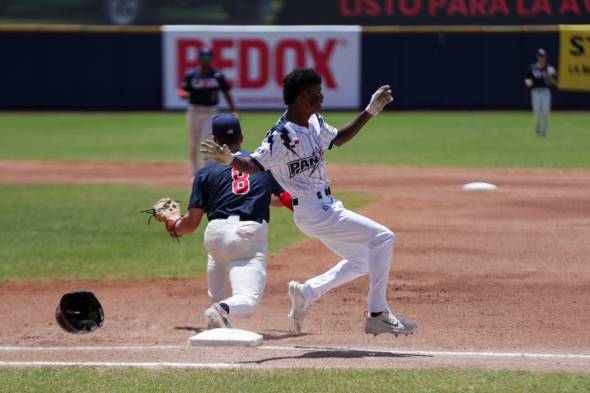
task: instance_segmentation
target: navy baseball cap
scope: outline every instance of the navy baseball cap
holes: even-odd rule
[[[212,48],[204,46],[199,49],[199,60],[211,60],[213,56]]]
[[[241,127],[238,119],[234,116],[230,114],[224,113],[226,114],[219,114],[213,117],[212,122],[212,132],[214,136],[221,137],[229,137],[239,135],[241,134]]]
[[[538,55],[536,56],[541,56],[545,57],[546,56],[546,52],[543,48],[539,48],[536,53]]]

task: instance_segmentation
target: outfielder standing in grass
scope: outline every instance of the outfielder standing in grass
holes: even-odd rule
[[[551,108],[551,94],[550,87],[557,86],[557,76],[555,68],[548,64],[546,60],[546,53],[544,49],[540,48],[536,52],[537,61],[530,65],[524,82],[531,92],[531,101],[536,123],[535,124],[535,132],[544,139],[547,135],[549,115]]]
[[[202,152],[214,160],[232,166],[242,172],[254,173],[268,169],[284,189],[293,196],[294,221],[301,231],[309,236],[317,238],[342,259],[339,263],[329,270],[302,283],[291,281],[287,290],[293,304],[289,316],[291,330],[297,333],[302,331],[305,315],[310,305],[330,290],[364,275],[369,274],[368,310],[364,331],[369,334],[391,333],[395,335],[411,333],[416,328],[416,324],[396,317],[389,308],[386,293],[394,246],[395,236],[391,230],[369,219],[344,208],[343,204],[332,196],[325,167],[324,152],[334,146],[340,146],[352,139],[372,117],[378,115],[393,99],[389,85],[382,86],[374,93],[366,109],[350,122],[339,130],[327,124],[319,113],[323,99],[320,75],[314,69],[295,69],[283,80],[283,98],[288,109],[276,125],[271,129],[259,148],[249,156],[233,156],[229,148],[210,141],[202,143]]]

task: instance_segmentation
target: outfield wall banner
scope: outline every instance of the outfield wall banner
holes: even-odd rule
[[[330,24],[335,25],[354,24],[367,26],[374,25],[528,25],[584,24],[590,23],[590,0],[320,0],[283,0],[283,5],[275,22],[282,25],[297,24]]]
[[[178,109],[186,107],[186,101],[179,98],[177,91],[179,83],[187,70],[198,65],[198,49],[205,45],[213,49],[215,67],[223,72],[233,86],[231,92],[237,109],[276,109],[284,107],[282,97],[282,80],[294,67],[313,67],[322,75],[325,109],[350,109],[359,107],[361,66],[360,26],[292,26],[288,27],[268,26],[162,26],[163,83],[163,104],[165,109]]]
[[[570,90],[575,91],[590,92],[590,25],[561,25],[560,30],[559,86],[560,90]]]

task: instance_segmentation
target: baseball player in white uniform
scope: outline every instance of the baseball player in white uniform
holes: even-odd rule
[[[395,236],[391,230],[369,219],[344,208],[343,204],[332,196],[326,171],[324,153],[334,145],[339,146],[351,140],[371,118],[379,114],[393,99],[389,85],[382,86],[372,95],[369,105],[356,118],[339,130],[327,124],[319,113],[323,99],[321,87],[321,77],[314,69],[294,69],[283,81],[283,99],[288,108],[277,124],[270,130],[260,147],[248,157],[233,156],[227,146],[220,146],[209,140],[202,144],[201,151],[207,156],[221,163],[230,164],[239,171],[253,173],[263,170],[269,170],[281,186],[293,196],[294,221],[302,232],[319,240],[343,260],[327,271],[302,283],[290,281],[288,291],[292,304],[289,316],[291,331],[298,333],[302,331],[304,318],[309,306],[330,290],[368,273],[370,280],[367,302],[368,308],[364,330],[368,334],[390,333],[396,335],[410,333],[417,328],[416,324],[395,316],[388,306],[386,295],[389,273],[393,255]]]

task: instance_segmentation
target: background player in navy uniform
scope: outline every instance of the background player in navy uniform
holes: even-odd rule
[[[541,48],[537,50],[537,61],[530,65],[525,80],[524,78],[525,85],[531,90],[531,101],[536,123],[535,124],[535,132],[540,136],[545,138],[547,134],[549,116],[551,108],[551,94],[550,87],[556,86],[557,82],[557,76],[555,68],[548,64],[546,60],[547,56],[545,50]]]
[[[266,271],[268,250],[267,237],[267,227],[269,220],[269,205],[271,201],[271,193],[281,197],[280,200],[272,199],[274,206],[282,206],[281,200],[288,206],[289,194],[283,192],[272,176],[267,172],[262,172],[252,175],[240,172],[228,165],[223,165],[216,162],[208,162],[195,176],[187,214],[177,221],[172,232],[178,235],[191,233],[198,227],[205,212],[209,220],[204,237],[204,243],[208,253],[208,292],[211,305],[205,312],[205,321],[208,328],[231,327],[229,316],[242,317],[252,316],[263,294],[266,282]],[[243,137],[238,119],[230,114],[221,114],[214,117],[212,122],[213,138],[218,144],[226,144],[234,155],[246,156],[250,153],[239,150]],[[231,284],[232,292],[231,297],[225,297],[225,282],[228,275]]]
[[[187,126],[189,131],[190,147],[190,158],[192,165],[193,173],[197,172],[201,165],[199,158],[199,144],[205,139],[210,136],[210,128],[212,116],[216,113],[216,108],[219,101],[219,91],[223,94],[228,105],[230,113],[235,111],[232,97],[230,93],[230,87],[223,74],[219,71],[213,68],[212,63],[213,54],[211,49],[207,47],[202,47],[199,51],[199,60],[200,66],[189,70],[185,74],[179,90],[181,98],[190,100],[187,109]]]

